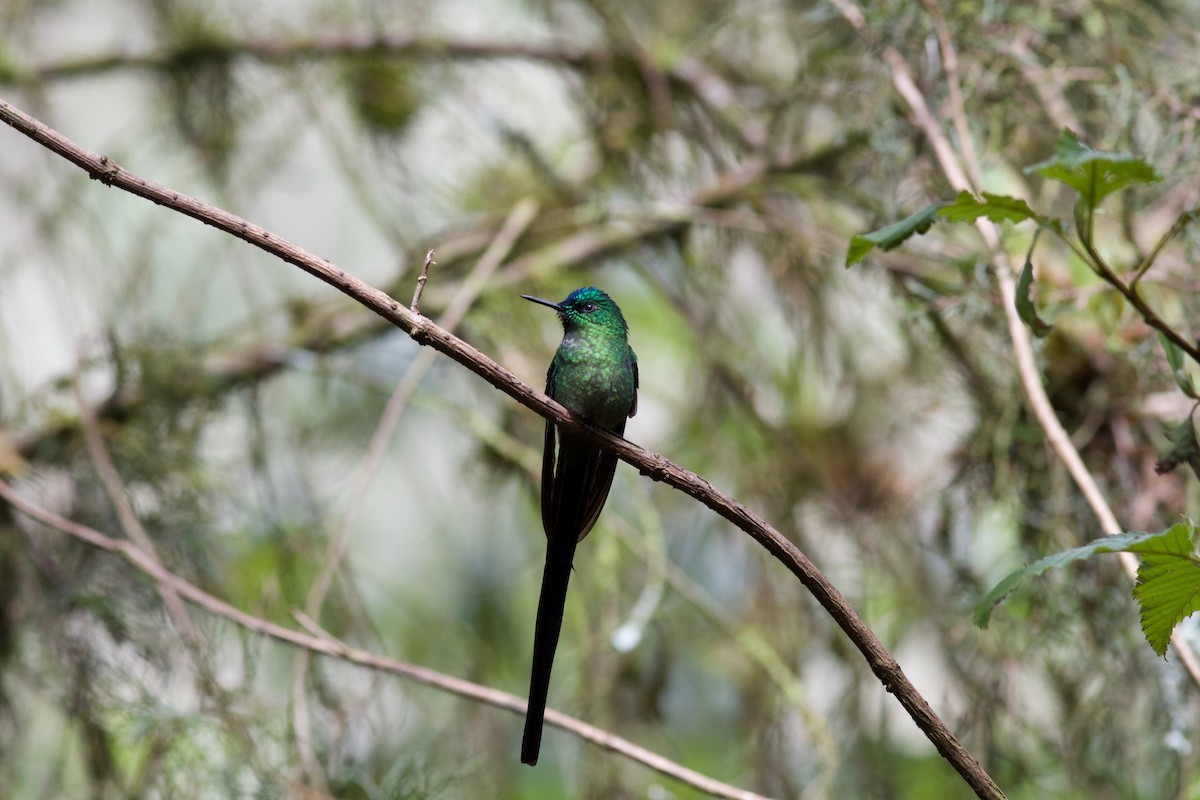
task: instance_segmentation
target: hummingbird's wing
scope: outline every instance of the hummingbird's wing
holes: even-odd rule
[[[633,378],[634,392],[632,404],[627,417],[631,417],[636,414],[638,401],[639,375],[636,355],[630,347],[630,366]]]
[[[552,537],[552,521],[557,517],[554,509],[555,495],[552,489],[555,483],[556,453],[556,427],[551,421],[547,420],[545,426],[541,484],[541,514],[545,533],[548,539]],[[548,385],[547,394],[553,396]]]
[[[542,482],[542,511],[544,528],[549,539],[559,530],[577,530],[577,540],[581,540],[590,532],[603,508],[610,490],[618,459],[610,452],[599,450],[592,445],[567,433],[562,434],[562,444],[556,447],[556,426],[547,420],[544,442]],[[634,394],[627,416],[632,418],[637,409],[638,372],[636,358],[630,349],[630,367],[633,376]],[[553,364],[548,372],[547,393],[554,397],[556,369]],[[611,431],[619,436],[623,434],[626,425],[623,421]]]
[[[612,483],[618,459],[614,454],[599,450],[589,444],[564,433],[558,456],[560,467],[556,470],[554,487],[556,496],[554,503],[557,513],[557,521],[565,532],[575,529],[578,542],[588,534],[596,522],[606,502]],[[625,426],[624,421],[614,433],[621,435]]]
[[[563,433],[561,447],[558,442],[559,433],[555,424],[548,420],[545,426],[541,483],[542,487],[541,508],[544,529],[548,539],[553,540],[559,531],[575,530],[576,541],[580,540],[590,532],[603,508],[611,487],[617,461],[616,455],[598,449],[579,438]],[[555,398],[557,369],[553,361],[547,373],[546,394]],[[635,391],[628,417],[636,414],[638,375],[635,356],[631,362]],[[625,426],[623,422],[611,431],[622,436]]]

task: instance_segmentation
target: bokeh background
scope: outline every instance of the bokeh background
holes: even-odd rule
[[[238,2],[234,0],[5,0],[0,3],[0,96],[131,171],[244,216],[408,302],[427,249],[437,251],[421,309],[437,319],[457,304],[459,334],[539,387],[560,333],[552,314],[519,299],[597,284],[622,305],[640,361],[642,396],[626,436],[703,475],[775,523],[844,591],[948,724],[1012,798],[1186,798],[1200,796],[1196,749],[1197,686],[1142,641],[1127,579],[1110,557],[1037,579],[1002,606],[985,632],[971,625],[972,604],[1016,566],[1102,533],[1024,402],[988,254],[973,230],[945,227],[846,271],[846,242],[954,192],[894,87],[884,49],[898,51],[959,154],[966,144],[950,125],[952,65],[986,187],[1068,216],[1066,197],[1020,169],[1050,156],[1060,128],[1071,127],[1093,147],[1145,154],[1166,180],[1107,201],[1102,245],[1118,264],[1133,263],[1196,197],[1200,9],[1192,2],[884,2],[864,4],[866,34],[847,23],[846,4],[792,0],[494,0]],[[304,273],[201,224],[100,184],[11,129],[0,129],[0,468],[24,497],[117,538],[130,536],[101,464],[106,450],[133,513],[169,570],[253,615],[295,628],[299,608],[350,644],[523,696],[544,546],[537,505],[542,420],[442,357],[427,363],[411,340]],[[154,584],[126,562],[1,507],[0,531],[0,795],[9,798],[688,798],[700,792],[549,727],[537,769],[518,765],[519,716],[277,643],[192,607],[193,635],[180,634]],[[970,793],[797,581],[744,535],[693,502],[620,466],[604,517],[579,551],[549,703],[709,776],[778,798],[950,798]],[[1154,473],[1165,427],[1188,415],[1152,334],[1115,293],[1054,244],[1039,252],[1037,302],[1056,327],[1036,350],[1053,405],[1126,530],[1160,530],[1197,506],[1191,475]],[[1167,248],[1142,286],[1168,320],[1195,335],[1195,233]],[[1023,254],[1033,231],[1007,228],[1004,248]]]

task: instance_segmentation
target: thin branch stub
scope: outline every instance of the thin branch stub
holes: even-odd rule
[[[421,274],[418,278],[412,301],[410,305],[410,309],[414,314],[421,315],[419,303],[425,285],[428,279],[428,275],[431,265],[437,265],[433,260],[434,250],[430,249],[427,253],[424,262]]]

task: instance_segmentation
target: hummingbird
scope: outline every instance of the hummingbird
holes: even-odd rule
[[[577,543],[592,529],[608,497],[617,461],[617,457],[546,420],[541,485],[541,515],[547,542],[547,553],[536,619],[529,695],[520,760],[529,766],[537,763],[553,659],[561,629],[566,595]],[[593,287],[581,287],[557,303],[527,295],[522,298],[555,309],[565,333],[547,372],[546,394],[564,406],[575,418],[622,436],[628,418],[634,415],[637,407],[638,371],[636,356],[627,341],[628,326],[617,304],[605,292]]]

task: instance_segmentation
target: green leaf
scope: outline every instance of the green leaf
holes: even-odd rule
[[[914,234],[924,234],[940,218],[955,222],[972,222],[983,216],[994,222],[1019,222],[1031,219],[1044,222],[1022,199],[1004,195],[998,195],[984,192],[981,199],[966,191],[961,191],[954,201],[934,204],[896,223],[869,233],[856,235],[851,240],[845,263],[848,268],[859,262],[876,246],[885,251],[894,249]]]
[[[872,250],[876,247],[886,251],[897,247],[912,235],[925,233],[936,220],[938,210],[948,204],[943,202],[929,206],[901,221],[869,233],[855,235],[851,240],[845,263],[846,267],[852,266],[860,261]]]
[[[1136,546],[1165,535],[1161,533],[1141,533],[1135,532],[1100,538],[1082,546],[1048,556],[1012,573],[995,586],[975,608],[974,621],[979,628],[987,628],[993,608],[1021,584],[1030,578],[1041,574],[1053,568],[1062,568],[1073,562],[1103,553],[1112,553],[1131,550]]]
[[[993,608],[1018,586],[1029,578],[1097,554],[1123,552],[1137,553],[1141,558],[1133,594],[1139,605],[1142,632],[1157,655],[1165,655],[1172,631],[1179,622],[1200,610],[1200,555],[1196,553],[1197,529],[1189,519],[1184,521],[1158,533],[1128,533],[1101,538],[1082,546],[1048,556],[1006,577],[976,606],[974,620],[977,627],[986,628]]]
[[[938,216],[951,221],[972,222],[982,216],[996,223],[1005,221],[1016,222],[1040,218],[1028,205],[1024,200],[1006,195],[999,195],[983,192],[982,200],[967,192],[962,190],[953,202],[945,204],[936,212]]]
[[[1159,656],[1165,655],[1172,631],[1178,623],[1200,609],[1200,561],[1195,554],[1196,528],[1189,520],[1177,524],[1156,537],[1128,548],[1142,556],[1133,593],[1140,606],[1142,630],[1148,642]]]
[[[1175,381],[1184,394],[1194,399],[1200,399],[1197,395],[1191,375],[1186,370],[1183,350],[1174,342],[1159,332],[1159,339],[1165,353]]]
[[[1093,150],[1082,144],[1072,131],[1065,129],[1060,133],[1054,158],[1024,168],[1026,173],[1036,173],[1068,185],[1079,194],[1086,208],[1096,208],[1107,195],[1126,187],[1160,181],[1162,177],[1144,158],[1125,153],[1110,153]]]
[[[1027,257],[1016,288],[1015,305],[1020,319],[1030,328],[1034,335],[1040,338],[1044,337],[1052,330],[1052,326],[1041,319],[1038,315],[1031,297],[1031,291],[1033,280],[1033,267],[1031,260]]]
[[[1191,414],[1180,423],[1167,428],[1165,432],[1167,439],[1173,444],[1162,455],[1156,466],[1156,470],[1160,475],[1174,470],[1181,463],[1187,463],[1199,479],[1200,477],[1200,443],[1197,439]]]

